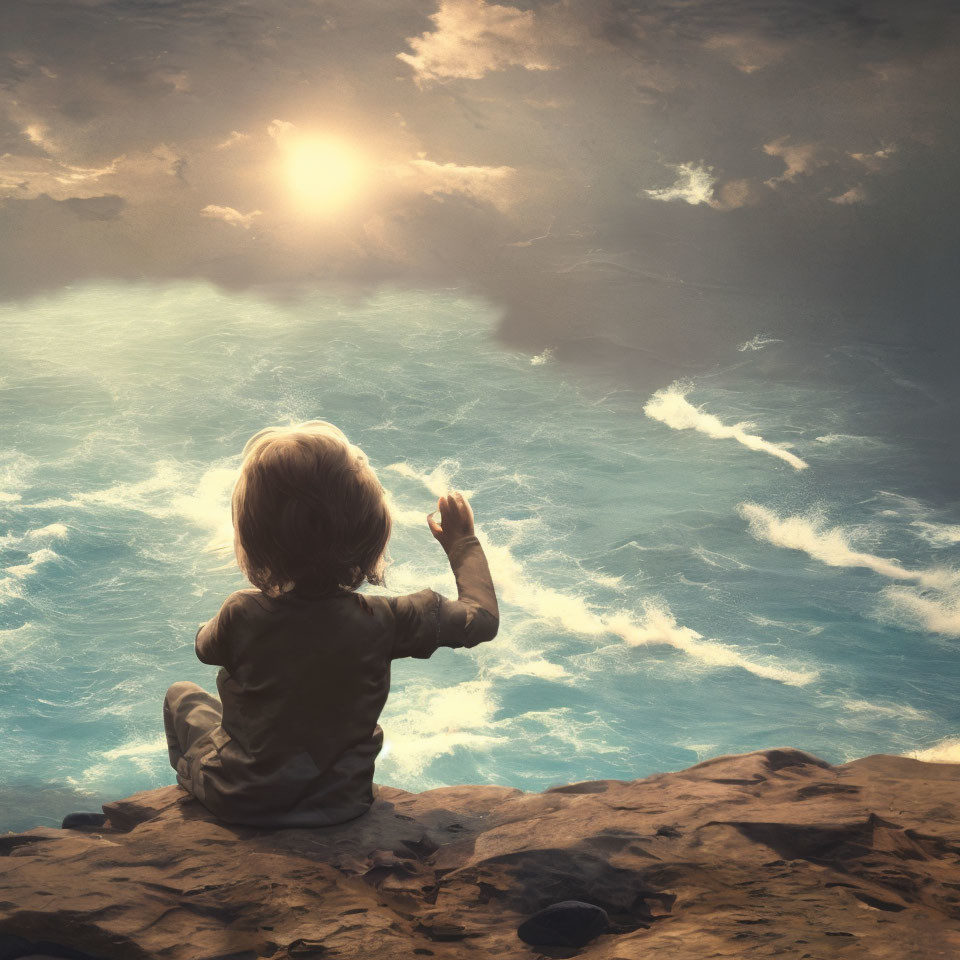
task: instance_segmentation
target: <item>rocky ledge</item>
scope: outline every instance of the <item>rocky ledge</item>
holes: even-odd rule
[[[260,958],[363,958],[574,957],[620,960],[780,957],[957,960],[960,956],[960,766],[878,755],[836,767],[792,748],[716,758],[683,771],[632,781],[591,781],[532,793],[496,786],[449,787],[413,794],[385,786],[369,814],[336,828],[271,831],[238,828],[216,822],[177,786],[154,790],[105,806],[108,823],[88,830],[39,829],[0,837],[0,960],[40,955],[108,960],[256,960]],[[596,905],[589,942],[581,946],[522,942],[516,931],[532,914],[554,903],[570,899]],[[547,924],[526,924],[527,935],[563,942]]]

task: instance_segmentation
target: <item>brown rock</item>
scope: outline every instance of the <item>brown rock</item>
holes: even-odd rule
[[[878,755],[835,768],[799,750],[781,749],[713,759],[686,770],[633,781],[595,781],[531,794],[497,786],[457,786],[413,794],[383,786],[371,812],[345,825],[320,829],[271,831],[220,824],[177,786],[151,791],[104,806],[110,822],[102,831],[36,830],[0,837],[0,940],[61,945],[102,960],[197,960],[313,957],[397,960],[427,955],[439,958],[575,956],[600,960],[702,960],[706,958],[869,958],[873,960],[958,960],[960,956],[960,767]],[[515,931],[526,918],[552,903],[581,900],[606,910],[611,928],[582,948],[540,948],[523,945]]]

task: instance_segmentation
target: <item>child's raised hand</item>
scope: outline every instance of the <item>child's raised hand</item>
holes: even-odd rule
[[[438,525],[432,513],[427,515],[427,523],[434,536],[446,552],[458,540],[466,536],[474,535],[473,513],[469,503],[460,491],[451,491],[451,493],[438,499],[438,504],[441,520]]]

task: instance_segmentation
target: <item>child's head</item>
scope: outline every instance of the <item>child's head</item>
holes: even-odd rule
[[[341,430],[326,421],[316,420],[289,427],[272,427],[259,431],[245,444],[240,475],[233,491],[232,506],[237,561],[251,583],[273,596],[296,587],[298,592],[329,593],[341,588],[353,589],[365,582],[382,585],[386,546],[392,529],[385,493],[362,451],[350,443]]]

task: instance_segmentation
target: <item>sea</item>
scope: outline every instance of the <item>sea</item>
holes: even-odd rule
[[[684,379],[637,377],[559,359],[550,344],[534,354],[497,337],[498,308],[457,290],[385,290],[364,298],[324,290],[287,295],[230,291],[197,280],[166,283],[89,283],[0,307],[0,745],[0,831],[58,824],[65,814],[172,782],[160,709],[168,685],[190,679],[215,692],[215,670],[194,655],[195,632],[244,581],[232,560],[229,498],[245,440],[262,427],[319,418],[334,422],[365,452],[388,494],[394,521],[385,586],[365,590],[402,594],[428,587],[455,598],[455,581],[425,519],[450,487],[468,495],[498,591],[502,624],[494,642],[395,663],[376,781],[414,791],[450,784],[502,784],[530,790],[595,778],[631,779],[687,767],[717,755],[792,745],[836,764],[879,752],[960,763],[960,507],[943,429],[944,398],[890,348],[861,339],[819,344],[759,330]]]

